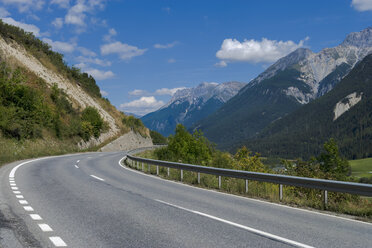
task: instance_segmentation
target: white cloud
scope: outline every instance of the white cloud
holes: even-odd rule
[[[55,18],[55,19],[52,23],[52,25],[58,29],[62,28],[63,24],[63,19],[61,18]]]
[[[287,41],[283,41],[269,40],[264,37],[261,41],[251,40],[245,40],[241,42],[235,39],[225,39],[222,44],[220,50],[216,54],[217,58],[225,61],[225,63],[229,61],[241,61],[254,63],[267,62],[274,62],[280,58],[299,48],[303,46],[305,41],[308,40],[308,37],[302,40],[297,44],[291,40]]]
[[[122,110],[136,114],[141,115],[148,114],[146,113],[152,112],[158,109],[164,105],[164,102],[160,100],[158,101],[154,96],[151,96],[147,97],[142,97],[139,99],[129,102],[121,104],[120,107]]]
[[[69,8],[70,4],[70,0],[52,0],[51,3],[51,4],[55,4],[59,6],[61,8],[67,8],[65,9]]]
[[[108,34],[103,37],[103,40],[109,42],[111,42],[113,37],[117,35],[117,33],[115,29],[113,28],[109,29],[109,30]]]
[[[171,48],[178,44],[178,42],[176,41],[171,43],[165,44],[156,44],[155,43],[154,48],[159,49],[166,49]]]
[[[79,47],[77,48],[81,53],[81,54],[85,56],[94,57],[98,55],[94,52],[84,47]]]
[[[77,45],[70,43],[72,42],[51,41],[53,40],[46,38],[44,38],[43,41],[49,44],[52,48],[54,50],[58,52],[65,53],[71,53],[75,50],[75,46]]]
[[[97,80],[104,80],[109,79],[114,77],[116,75],[111,71],[104,71],[96,69],[90,68],[88,68],[84,70],[83,71],[89,74],[95,78]]]
[[[45,2],[44,0],[0,0],[0,2],[6,5],[12,5],[19,9],[17,10],[22,13],[30,11],[31,9],[40,10],[43,6]]]
[[[171,89],[167,88],[163,88],[156,90],[154,94],[157,95],[168,95],[173,96],[178,90],[182,90],[187,88],[185,87],[181,87],[177,88],[173,88]]]
[[[32,24],[28,24],[16,21],[13,18],[9,17],[5,17],[7,18],[2,18],[3,22],[4,22],[8,24],[16,26],[23,29],[27,32],[31,32],[36,36],[40,36],[40,29],[36,26]]]
[[[136,89],[130,92],[129,91],[129,95],[136,96],[148,96],[155,95],[162,96],[166,95],[173,96],[178,90],[182,90],[187,88],[185,87],[179,87],[175,88],[164,88],[158,89],[153,92],[152,93],[145,90]]]
[[[103,55],[116,54],[123,60],[129,60],[133,57],[142,55],[148,50],[146,49],[139,49],[138,47],[132,46],[118,41],[112,43],[106,44],[101,46],[101,54]]]
[[[92,58],[80,56],[79,56],[75,59],[78,61],[85,64],[86,63],[94,64],[106,67],[107,66],[111,66],[111,62],[109,61],[103,60],[96,58]]]
[[[168,13],[169,15],[171,11],[171,8],[169,7],[165,7],[163,8],[162,9],[162,10]]]
[[[217,67],[226,67],[227,65],[227,63],[223,60],[222,60],[214,65]]]
[[[72,6],[68,11],[65,17],[65,23],[67,24],[71,24],[81,26],[85,26],[85,20],[86,16],[85,12],[89,11],[88,10],[88,7],[86,6],[84,1],[78,1],[76,5]]]
[[[170,63],[175,63],[177,61],[175,59],[171,58],[170,59],[169,58],[167,62]]]
[[[68,24],[75,25],[78,27],[76,31],[81,32],[85,31],[85,28],[87,25],[85,20],[87,16],[87,13],[91,13],[90,14],[94,13],[97,9],[100,10],[104,9],[107,0],[77,0],[75,5],[74,5],[70,8],[69,9],[65,17],[65,23]]]
[[[0,18],[2,18],[10,16],[10,14],[5,8],[1,7],[0,8]]]
[[[372,1],[370,0],[352,0],[352,3],[351,4],[356,10],[361,11],[371,11],[372,9]]]
[[[103,90],[100,90],[100,92],[103,97],[107,97],[109,94],[109,93]]]
[[[142,96],[150,94],[147,92],[148,91],[136,89],[128,93],[129,95],[138,96]]]

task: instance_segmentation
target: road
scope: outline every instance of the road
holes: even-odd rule
[[[115,247],[304,247],[372,247],[372,228],[371,224],[311,211],[298,209],[198,188],[149,176],[119,165],[119,161],[126,155],[123,151],[118,153],[91,153],[70,155],[18,162],[3,166],[0,171],[0,247]]]

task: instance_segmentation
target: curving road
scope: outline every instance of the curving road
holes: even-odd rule
[[[125,155],[124,151],[119,153],[93,153],[62,156],[13,163],[0,168],[0,247],[119,247],[372,247],[372,228],[371,224],[314,212],[259,201],[197,188],[157,178],[120,166],[119,162]]]

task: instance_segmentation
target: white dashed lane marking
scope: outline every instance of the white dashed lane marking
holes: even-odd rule
[[[75,167],[76,168],[78,169],[79,168],[76,164]]]
[[[101,181],[105,181],[105,180],[101,178],[94,175],[89,175],[92,177]]]
[[[77,160],[77,163],[81,162],[79,161],[81,160]]]
[[[34,209],[30,206],[24,206],[24,209],[27,211],[34,211]]]
[[[30,214],[30,217],[34,220],[42,220],[41,216],[37,214]]]
[[[67,245],[60,237],[56,236],[54,237],[49,237],[49,238],[56,247],[66,247]]]
[[[19,203],[23,205],[25,205],[29,203],[25,200],[19,200]]]
[[[18,187],[11,187],[12,190],[18,190]]]
[[[40,228],[43,232],[52,232],[53,231],[51,227],[47,224],[43,224],[45,223],[41,224],[38,224]]]
[[[24,199],[23,195],[16,195],[16,198],[20,199]]]
[[[19,191],[13,191],[14,194],[21,194],[21,192]]]

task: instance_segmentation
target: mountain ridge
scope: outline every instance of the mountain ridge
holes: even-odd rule
[[[326,48],[317,53],[305,48],[300,48],[280,59],[264,71],[238,92],[238,94],[225,103],[219,110],[195,124],[192,129],[201,129],[207,138],[216,143],[219,148],[229,150],[236,143],[254,136],[272,122],[283,117],[303,105],[308,103],[330,91],[336,84],[342,80],[359,61],[372,52],[372,28],[369,27],[359,32],[349,34],[341,44],[332,48]],[[223,135],[229,132],[229,136]]]
[[[208,115],[216,110],[225,102],[238,92],[238,90],[242,88],[244,84],[239,82],[211,83],[204,82],[193,88],[189,88],[178,90],[172,97],[170,101],[158,110],[140,118],[149,129],[157,131],[166,136],[173,133],[177,124],[180,123],[188,127],[204,116]]]

